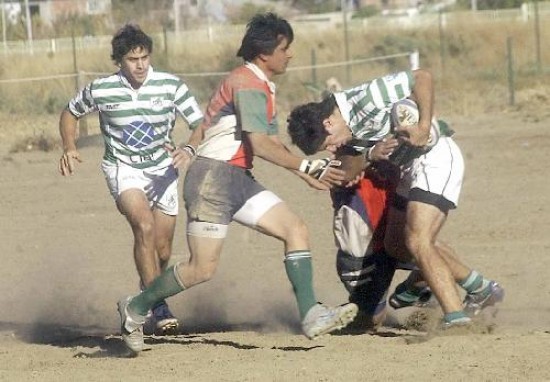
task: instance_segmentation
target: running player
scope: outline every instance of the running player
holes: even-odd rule
[[[177,186],[178,182],[178,171],[171,162],[180,158],[188,148],[180,148],[175,146],[171,137],[177,115],[181,116],[191,128],[197,127],[203,116],[196,101],[185,83],[171,74],[155,71],[150,63],[153,46],[152,39],[137,26],[128,24],[122,27],[113,37],[111,58],[120,70],[108,77],[96,79],[79,91],[62,112],[59,124],[64,149],[59,164],[59,170],[63,176],[73,175],[76,162],[81,162],[81,157],[76,145],[78,120],[88,114],[98,112],[101,132],[105,143],[105,150],[101,166],[109,189],[118,209],[126,218],[132,229],[134,237],[134,258],[141,284],[147,287],[165,269],[170,259],[178,206]],[[165,301],[161,299],[152,309],[152,317],[158,334],[178,334],[178,322],[169,309]]]
[[[138,354],[143,348],[142,327],[146,312],[159,301],[211,279],[215,272],[230,222],[235,221],[281,240],[284,244],[285,268],[295,295],[304,335],[312,339],[341,328],[348,324],[355,316],[357,308],[352,302],[334,308],[318,303],[312,285],[312,264],[307,225],[279,197],[256,181],[251,173],[253,156],[258,156],[276,165],[291,170],[313,187],[325,189],[331,184],[339,184],[343,179],[343,171],[331,168],[329,159],[308,160],[294,155],[279,141],[275,102],[275,85],[270,81],[273,77],[284,73],[291,57],[290,45],[293,40],[293,31],[287,21],[271,13],[255,15],[249,23],[237,55],[245,60],[244,64],[233,70],[221,83],[209,102],[204,123],[190,136],[189,144],[197,149],[197,155],[187,171],[184,188],[184,198],[188,217],[187,234],[190,256],[188,261],[178,263],[164,272],[147,288],[137,296],[125,298],[119,301],[123,338],[128,348]]]

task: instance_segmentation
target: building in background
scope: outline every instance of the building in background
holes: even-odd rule
[[[71,15],[102,15],[111,13],[111,0],[28,0],[24,1],[16,0],[17,1],[3,0],[3,9],[8,16],[7,20],[11,22],[17,22],[21,15],[25,15],[25,8],[27,2],[28,4],[31,17],[39,17],[41,21],[48,25],[54,23],[57,18],[66,18]]]

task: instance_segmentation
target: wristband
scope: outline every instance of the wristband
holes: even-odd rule
[[[196,154],[196,149],[192,146],[188,144],[182,147],[181,148],[181,149],[187,152],[191,157],[191,158],[195,157],[197,153]]]
[[[372,153],[375,147],[376,146],[372,146],[367,152],[366,158],[367,160],[372,162],[373,161],[374,161],[372,157]]]

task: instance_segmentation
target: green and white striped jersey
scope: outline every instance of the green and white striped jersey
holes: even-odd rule
[[[372,80],[356,87],[333,94],[342,115],[352,132],[353,137],[358,139],[376,141],[380,140],[390,133],[391,126],[390,121],[391,108],[394,103],[411,95],[414,84],[414,78],[411,71],[403,71]],[[367,148],[360,148],[364,151]]]
[[[171,158],[164,147],[165,142],[173,144],[171,135],[175,124],[177,114],[183,117],[191,129],[197,128],[203,116],[196,100],[182,80],[171,74],[155,71],[150,67],[147,77],[142,86],[136,90],[131,87],[127,79],[119,72],[104,78],[96,79],[84,87],[68,104],[68,108],[73,115],[78,118],[93,112],[99,112],[99,121],[105,144],[103,160],[113,163],[121,162],[136,168],[166,168],[171,162]]]

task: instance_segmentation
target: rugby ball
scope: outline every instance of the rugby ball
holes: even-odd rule
[[[390,113],[391,131],[393,132],[397,126],[408,126],[417,124],[419,119],[419,114],[418,107],[415,101],[407,98],[399,101],[393,105]],[[440,131],[438,121],[434,118],[432,118],[430,133],[426,149],[431,149],[438,141],[440,137]]]

